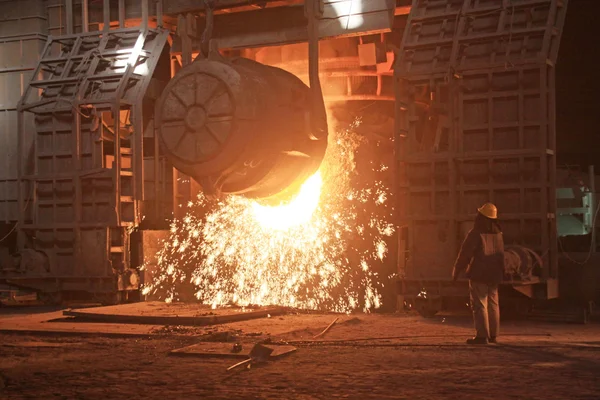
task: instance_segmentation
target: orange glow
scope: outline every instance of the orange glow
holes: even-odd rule
[[[385,220],[391,207],[388,188],[378,181],[374,181],[363,187],[353,187],[351,179],[356,173],[354,154],[363,139],[349,130],[331,135],[325,159],[319,171],[304,182],[295,198],[288,203],[277,206],[268,206],[240,196],[228,196],[209,206],[208,200],[202,195],[190,207],[190,212],[181,220],[172,223],[170,235],[157,255],[159,270],[153,282],[144,287],[143,294],[159,294],[167,301],[178,301],[180,288],[187,285],[192,287],[198,300],[214,307],[230,304],[242,306],[255,305],[276,305],[347,312],[358,309],[368,310],[379,307],[384,277],[379,276],[374,266],[385,258],[388,250],[385,241],[394,231],[393,225]],[[382,164],[374,167],[373,172],[383,171],[388,168]],[[194,209],[210,209],[205,213],[194,213]]]
[[[303,183],[298,194],[289,203],[276,206],[267,206],[254,202],[252,206],[255,218],[262,227],[278,230],[286,230],[298,225],[309,222],[311,218],[318,206],[323,182],[319,171]]]

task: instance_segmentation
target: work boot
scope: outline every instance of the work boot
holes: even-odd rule
[[[497,340],[495,336],[494,337],[490,337],[488,340],[489,343],[497,344]]]
[[[475,337],[470,339],[469,339],[465,342],[468,344],[474,345],[477,344],[488,344],[488,339],[484,337]]]

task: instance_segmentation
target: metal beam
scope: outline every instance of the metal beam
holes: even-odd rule
[[[125,0],[119,0],[118,5],[118,15],[119,27],[122,28],[125,26]]]
[[[285,7],[302,5],[306,2],[302,0],[265,0],[261,6],[254,4],[249,4],[249,0],[221,0],[216,4],[215,14],[239,12],[266,9],[266,8]],[[197,13],[204,12],[205,8],[203,1],[191,0],[169,0],[164,7],[164,13],[170,15],[175,15],[185,13]],[[412,0],[396,0],[396,11],[395,15],[406,15],[409,13]],[[362,0],[366,2],[370,0]]]
[[[88,0],[82,0],[82,32],[87,33],[85,32],[89,32],[89,9]]]
[[[322,15],[323,10],[320,7],[321,4],[319,0],[307,0],[304,12],[308,20],[307,32],[308,42],[308,62],[310,89],[312,94],[311,127],[315,139],[326,140],[327,132],[327,118],[319,76],[319,19]]]
[[[148,0],[141,0],[142,13],[141,22],[141,27],[144,31],[148,29],[149,19],[149,9]]]
[[[286,20],[290,14],[296,14],[298,9],[302,10],[303,0],[266,0],[264,8],[254,4],[249,4],[248,0],[220,0],[215,11],[215,30],[222,24],[230,25],[234,28],[241,31],[238,36],[242,37],[254,34],[257,29],[267,29],[274,34],[282,29],[281,26],[294,32],[289,33],[281,32],[280,36],[286,36],[297,37],[306,31],[306,19],[303,20],[303,24],[299,25],[293,21]],[[166,1],[162,0],[157,3],[156,10],[156,19],[160,23],[160,16],[168,21],[180,14],[184,15],[189,12],[201,15],[204,11],[204,2],[196,0],[191,1],[185,0],[172,0]],[[124,26],[126,19],[137,19],[142,17],[142,7],[131,7],[125,8],[126,0],[118,0],[119,8],[117,9],[119,25]],[[105,15],[100,8],[91,7],[88,11],[88,20],[92,23],[104,23]],[[409,14],[411,0],[397,0],[395,9],[393,14],[396,16]],[[249,24],[244,18],[249,18],[258,13],[265,16],[259,19],[263,22]],[[375,19],[370,11],[366,16],[366,23]],[[296,42],[307,41],[306,34]],[[234,19],[237,27],[233,27],[234,22],[228,23],[229,18]],[[367,2],[367,9],[373,5],[368,0],[362,0]],[[332,27],[335,21],[328,19]],[[223,44],[219,40],[219,47],[224,48]],[[257,35],[265,35],[259,31]],[[249,28],[248,24],[254,26]],[[298,26],[298,30],[293,29]]]
[[[73,34],[73,27],[74,23],[73,18],[73,0],[66,0],[66,33],[69,34]]]
[[[215,13],[224,12],[245,11],[271,7],[275,7],[295,5],[300,5],[305,2],[301,0],[264,0],[264,8],[257,5],[249,5],[249,0],[220,0],[217,4]],[[167,14],[172,15],[203,12],[205,8],[204,2],[196,0],[172,0],[165,3],[164,8],[164,13]]]
[[[590,165],[588,169],[589,181],[589,187],[591,194],[592,192],[591,199],[590,209],[592,210],[592,219],[591,242],[591,252],[596,254],[597,250],[597,244],[596,242],[597,238],[595,226],[595,219],[597,211],[597,201],[595,179],[596,178],[594,165]]]
[[[307,26],[307,20],[304,14],[304,7],[284,7],[237,13],[215,15],[214,24],[213,38],[218,40],[219,48],[244,48],[304,42],[308,41]],[[392,9],[387,10],[382,7],[380,2],[376,3],[369,3],[370,8],[364,11],[362,24],[351,29],[344,29],[342,21],[346,16],[338,16],[336,10],[330,5],[325,5],[323,18],[319,22],[319,39],[338,37],[344,37],[387,32],[391,30]],[[179,54],[182,50],[180,40],[173,43],[173,52]],[[200,41],[196,37],[193,41],[193,48],[196,53],[200,48]],[[205,28],[200,24],[197,31],[201,31]]]
[[[161,205],[161,189],[159,185],[160,167],[160,145],[158,135],[158,129],[157,125],[153,122],[153,150],[154,154],[153,161],[154,189],[154,211],[153,220],[158,222],[160,213]],[[158,114],[158,100],[155,105],[155,112],[154,116]],[[163,178],[163,186],[166,180],[166,175]]]
[[[157,26],[159,27],[163,27],[163,1],[161,0],[157,0],[156,5]]]
[[[110,0],[104,0],[103,3],[103,22],[104,26],[103,29],[106,31],[110,29]]]

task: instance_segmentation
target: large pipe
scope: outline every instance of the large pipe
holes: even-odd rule
[[[311,90],[295,76],[283,70],[242,58],[227,60],[218,56],[198,60],[180,70],[167,86],[159,99],[156,117],[160,141],[166,155],[177,169],[195,179],[208,194],[239,194],[250,198],[279,199],[293,193],[305,180],[317,170],[323,158],[327,144],[327,137],[314,131],[327,132],[326,121],[318,118],[324,126],[314,123]]]

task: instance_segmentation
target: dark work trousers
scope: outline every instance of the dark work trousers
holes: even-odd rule
[[[484,338],[497,337],[499,333],[500,315],[499,306],[498,285],[489,285],[473,281],[469,281],[471,306],[473,313],[474,324],[478,337]]]

